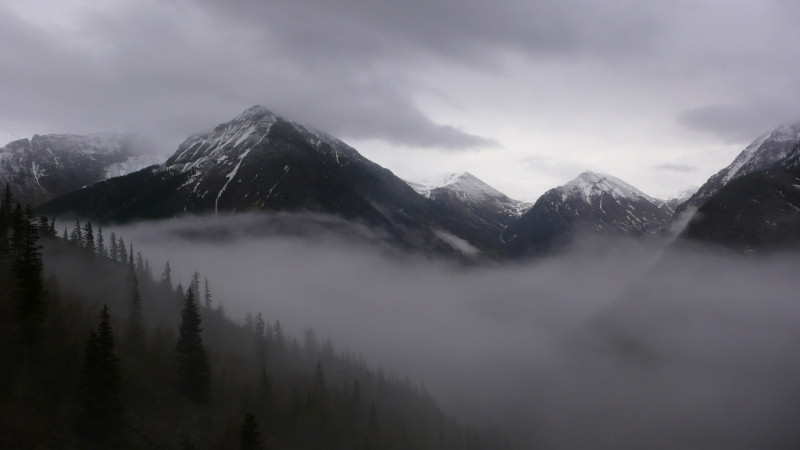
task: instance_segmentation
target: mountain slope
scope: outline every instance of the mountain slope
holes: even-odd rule
[[[569,245],[579,233],[636,236],[655,234],[671,219],[671,211],[663,206],[665,202],[651,197],[616,177],[592,172],[585,172],[565,185],[549,190],[525,213],[500,235],[507,255],[513,256],[534,255],[561,249]]]
[[[410,184],[419,193],[428,199],[442,218],[445,227],[484,251],[497,253],[501,248],[499,236],[504,229],[521,215],[531,205],[510,198],[468,172],[449,175],[440,184],[433,186],[425,186]]]
[[[47,203],[39,210],[51,214],[71,213],[113,221],[174,217],[186,213],[212,213],[261,210],[310,211],[331,214],[382,228],[404,245],[440,248],[450,248],[435,235],[439,222],[432,206],[404,182],[387,170],[368,160],[338,139],[285,120],[263,107],[255,106],[209,132],[189,137],[162,166],[98,184]]]
[[[795,143],[792,150],[785,155],[783,162],[767,170],[751,173],[737,178],[724,186],[704,203],[690,221],[681,237],[686,240],[708,242],[739,250],[753,250],[784,249],[800,245],[800,141]]]
[[[131,172],[164,161],[160,157],[147,152],[151,150],[142,143],[129,135],[107,134],[73,135],[58,134],[35,135],[30,139],[23,139],[11,142],[0,150],[0,183],[12,185],[20,202],[35,205],[101,180]]]
[[[721,170],[700,187],[697,192],[678,208],[681,211],[689,207],[699,207],[726,185],[737,178],[753,173],[769,169],[778,166],[786,159],[795,143],[800,139],[800,122],[783,124],[756,139],[741,152],[731,164]]]

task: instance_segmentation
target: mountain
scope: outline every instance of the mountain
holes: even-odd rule
[[[144,167],[162,162],[163,158],[152,154],[152,149],[146,144],[130,135],[112,134],[71,135],[66,134],[52,134],[48,135],[35,135],[30,139],[23,139],[12,142],[0,149],[0,183],[12,185],[18,199],[24,204],[37,205],[53,198],[102,180],[138,170]]]
[[[716,243],[729,248],[745,251],[786,249],[800,246],[800,138],[790,151],[781,156],[782,161],[769,169],[740,176],[725,185],[703,203],[689,222],[681,237],[685,240]]]
[[[678,209],[678,208],[689,200],[699,190],[699,186],[693,186],[683,189],[670,196],[668,200],[667,200],[662,203],[662,208],[666,209],[673,216]]]
[[[683,210],[689,207],[699,207],[726,185],[737,178],[753,173],[769,169],[780,165],[787,157],[795,144],[800,138],[800,122],[783,124],[756,139],[737,156],[732,163],[715,174],[692,195],[679,209]]]
[[[263,210],[302,212],[306,211],[331,214],[385,230],[396,240],[407,246],[422,246],[440,249],[456,247],[462,244],[444,231],[431,204],[390,171],[366,159],[354,149],[336,138],[284,119],[261,106],[255,106],[208,132],[189,137],[162,166],[149,168],[136,173],[102,182],[47,203],[40,208],[41,212],[57,215],[68,213],[108,221],[123,221],[173,217],[187,213],[195,214]]]
[[[587,171],[565,185],[549,190],[526,212],[506,228],[500,236],[507,255],[516,256],[541,254],[561,249],[569,245],[578,234],[639,236],[656,234],[671,218],[671,209],[664,207],[665,202],[651,197],[616,177]]]
[[[448,175],[441,183],[431,186],[409,183],[415,190],[429,200],[442,218],[445,227],[484,251],[496,254],[501,248],[499,236],[505,228],[529,208],[530,204],[512,199],[484,182],[468,172]]]

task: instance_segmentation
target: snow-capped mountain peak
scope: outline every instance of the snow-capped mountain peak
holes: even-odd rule
[[[683,203],[693,196],[700,188],[699,186],[691,186],[687,188],[682,189],[670,196],[668,201],[677,205]]]
[[[463,172],[448,175],[438,187],[447,189],[461,196],[466,199],[479,200],[487,198],[507,198],[507,196],[468,172]]]
[[[132,135],[108,133],[96,133],[87,135],[54,134],[44,135],[35,135],[31,138],[14,141],[0,149],[0,182],[14,185],[21,202],[37,205],[54,197],[110,177],[127,174],[148,166],[161,163],[163,158],[155,154],[150,144]]]
[[[744,149],[729,166],[723,169],[722,183],[726,184],[733,179],[745,174],[768,168],[778,163],[786,157],[794,144],[800,139],[800,122],[782,124],[769,132],[759,137]]]
[[[167,167],[183,172],[220,165],[236,167],[254,148],[267,149],[275,127],[283,127],[281,134],[288,133],[295,137],[299,136],[309,146],[322,153],[335,157],[338,164],[342,164],[348,159],[364,160],[361,155],[342,141],[325,133],[314,130],[297,123],[287,121],[264,106],[257,105],[249,108],[230,121],[219,125],[209,132],[191,136],[182,143],[174,155],[167,160]],[[289,149],[292,145],[281,145],[280,147]]]
[[[651,197],[640,190],[618,178],[611,175],[589,171],[585,171],[577,177],[559,188],[563,201],[572,196],[579,195],[585,202],[590,203],[592,199],[598,197],[603,193],[607,193],[617,199],[635,199],[642,198],[652,203],[658,202],[658,200]]]
[[[726,185],[733,180],[749,174],[766,170],[785,163],[792,155],[792,150],[797,142],[800,141],[800,122],[789,122],[779,126],[757,138],[741,152],[737,156],[732,163],[715,174],[692,196],[679,208],[682,209],[689,205],[699,207]]]

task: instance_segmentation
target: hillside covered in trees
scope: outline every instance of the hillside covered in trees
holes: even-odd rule
[[[508,441],[498,432],[461,425],[438,407],[426,390],[400,377],[372,369],[360,356],[337,351],[330,339],[322,341],[308,328],[301,339],[284,334],[279,321],[255,312],[239,325],[225,315],[220,298],[212,294],[209,281],[196,272],[188,286],[174,285],[168,264],[156,278],[148,261],[120,236],[108,235],[88,222],[57,234],[53,222],[14,202],[11,190],[6,186],[0,212],[0,448],[96,448],[391,449],[508,449]]]

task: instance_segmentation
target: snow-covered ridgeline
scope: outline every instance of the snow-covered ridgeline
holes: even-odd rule
[[[617,199],[644,199],[652,203],[658,203],[661,201],[646,194],[640,190],[618,178],[607,174],[604,174],[588,171],[582,173],[576,178],[558,188],[564,201],[570,196],[579,195],[585,202],[590,203],[592,199],[598,197],[604,192],[611,195]]]

